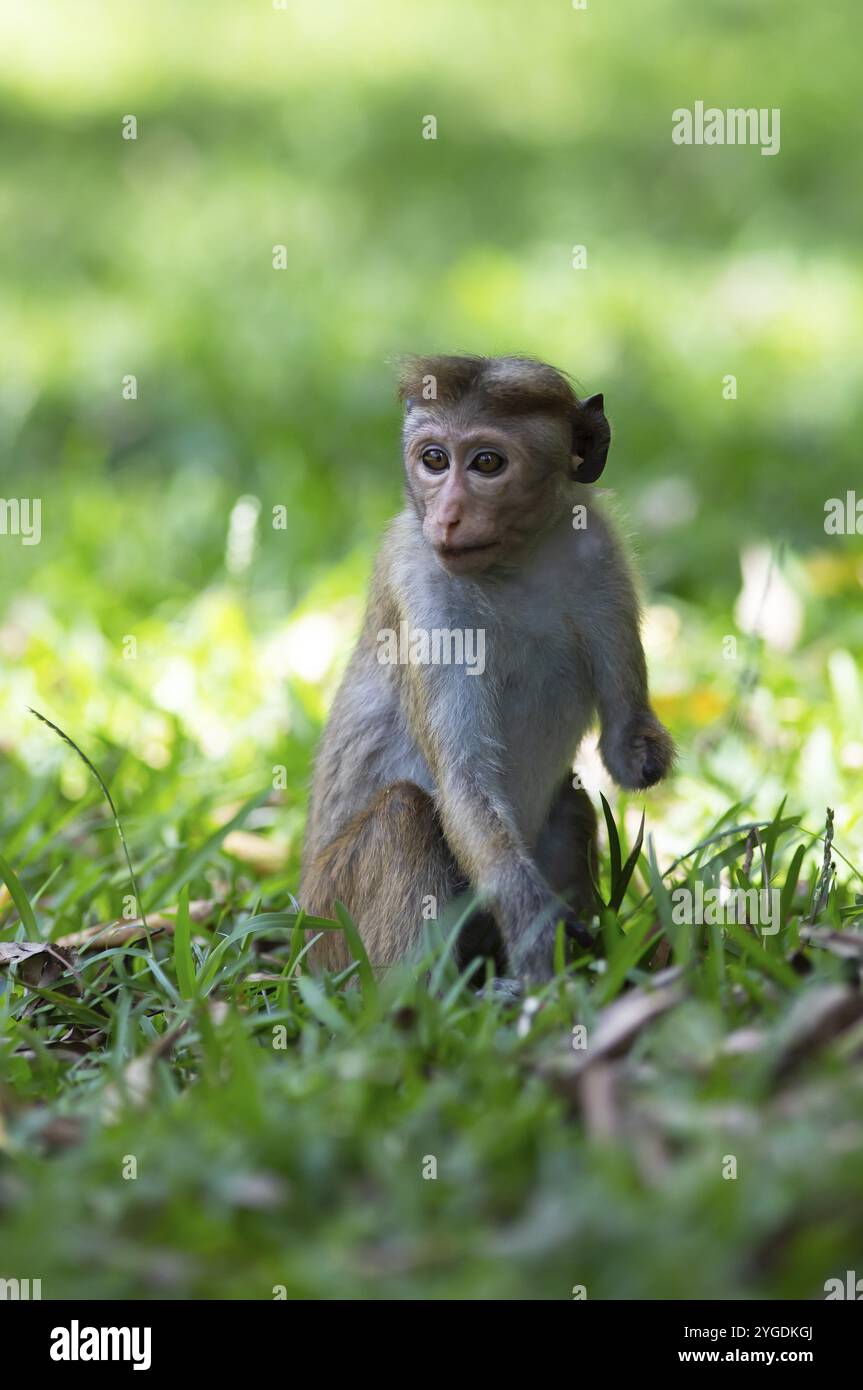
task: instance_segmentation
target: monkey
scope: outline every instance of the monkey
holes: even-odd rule
[[[331,709],[315,764],[298,899],[308,913],[328,917],[340,901],[355,921],[373,967],[387,968],[421,949],[424,903],[438,915],[464,892],[479,904],[457,943],[460,962],[488,956],[497,971],[528,984],[550,979],[559,921],[585,943],[596,903],[596,814],[587,792],[573,785],[571,766],[583,737],[598,714],[601,756],[612,778],[624,789],[647,789],[668,774],[676,757],[672,739],[650,706],[636,585],[622,542],[590,492],[605,467],[611,436],[601,393],[580,399],[565,375],[547,364],[525,357],[436,356],[400,358],[398,392],[403,409],[405,504],[385,535],[374,569],[364,626]],[[343,932],[326,931],[309,954],[317,968],[341,969],[351,962]],[[484,662],[464,660],[469,632],[484,649]],[[464,635],[463,659],[450,661],[454,636]],[[443,633],[435,661],[434,633]]]

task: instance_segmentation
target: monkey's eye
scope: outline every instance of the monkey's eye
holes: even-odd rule
[[[437,472],[444,471],[448,466],[449,461],[445,452],[441,449],[437,447],[429,447],[424,450],[421,456],[421,460],[426,467],[432,471]]]
[[[470,467],[486,475],[497,473],[503,468],[505,461],[501,454],[491,450],[483,450],[477,454],[471,463]]]

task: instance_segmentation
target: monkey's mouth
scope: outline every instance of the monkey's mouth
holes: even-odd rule
[[[452,546],[442,545],[438,547],[438,554],[445,559],[457,559],[463,556],[485,552],[494,549],[498,542],[492,542],[463,546]]]

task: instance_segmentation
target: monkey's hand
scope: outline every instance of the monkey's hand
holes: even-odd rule
[[[607,769],[619,786],[629,790],[640,790],[653,785],[666,776],[673,766],[675,751],[671,737],[650,708],[646,708],[633,717],[620,728],[605,729],[600,740],[600,751]]]
[[[558,923],[563,922],[566,942],[578,950],[595,952],[596,944],[585,923],[585,913],[554,899],[547,905],[538,919],[527,926],[513,954],[512,965],[520,978],[526,982],[545,982],[554,975],[554,955]]]

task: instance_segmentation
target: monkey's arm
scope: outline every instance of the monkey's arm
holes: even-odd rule
[[[492,910],[504,942],[511,968],[521,974],[545,978],[551,970],[554,927],[559,917],[570,921],[570,914],[545,880],[521,833],[516,809],[507,793],[504,771],[505,753],[495,684],[489,674],[471,675],[465,666],[423,664],[396,668],[395,675],[401,684],[400,699],[412,735],[431,772],[438,815],[448,845],[460,869],[484,904]],[[457,626],[428,593],[395,583],[391,594],[400,593],[399,617],[418,627]]]
[[[632,790],[642,789],[661,780],[670,771],[674,758],[673,741],[650,707],[646,663],[640,636],[640,608],[632,575],[620,545],[602,518],[592,512],[590,525],[595,525],[594,546],[589,558],[591,605],[581,616],[581,629],[591,669],[601,725],[600,752],[611,775],[620,786]]]

